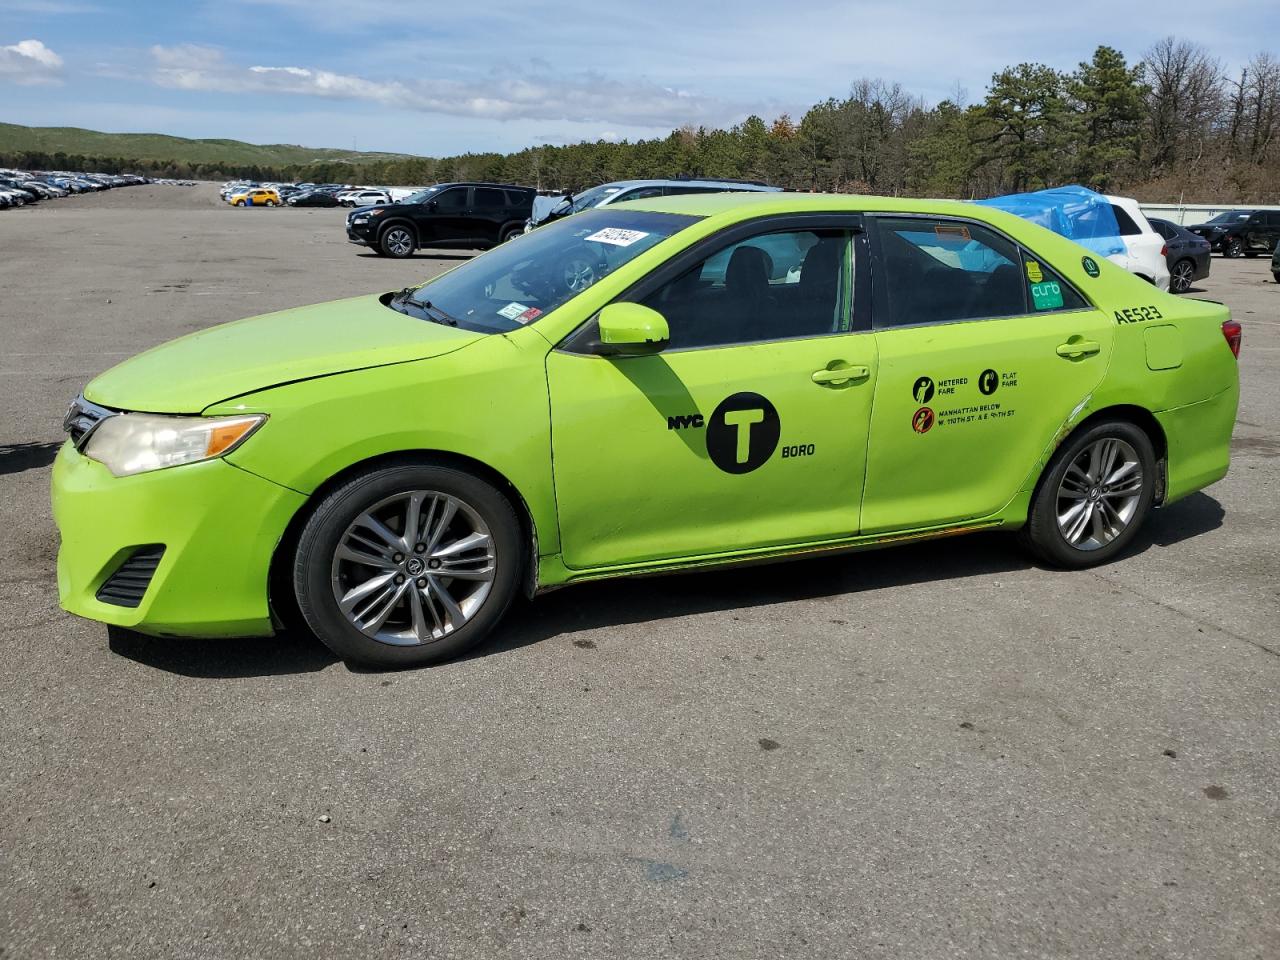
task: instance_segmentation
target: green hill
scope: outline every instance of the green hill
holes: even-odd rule
[[[408,155],[307,147],[287,144],[257,145],[229,139],[190,139],[150,133],[107,133],[72,127],[31,127],[0,123],[0,154],[16,154],[24,152],[124,158],[129,160],[172,161],[188,164],[277,167],[323,162],[346,162],[359,163],[402,158]]]

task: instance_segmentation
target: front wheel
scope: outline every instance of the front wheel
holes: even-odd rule
[[[369,471],[349,481],[324,499],[304,526],[296,553],[293,578],[299,607],[307,623],[325,645],[346,660],[380,666],[416,666],[452,657],[482,641],[502,616],[518,589],[524,553],[520,526],[511,503],[496,488],[476,476],[443,466],[403,464]]]
[[[1183,259],[1174,264],[1170,272],[1170,288],[1173,293],[1184,293],[1191,289],[1194,277],[1195,267],[1193,261],[1187,259]]]
[[[1244,246],[1242,241],[1239,237],[1231,239],[1224,244],[1223,249],[1224,256],[1228,258],[1240,258],[1244,253]]]
[[[1155,489],[1156,461],[1153,445],[1145,432],[1129,421],[1102,421],[1068,440],[1052,458],[1032,501],[1028,521],[1021,533],[1023,543],[1035,556],[1054,565],[1067,568],[1083,568],[1108,562],[1128,546],[1152,507]]]
[[[396,258],[407,258],[412,254],[416,246],[415,239],[413,235],[407,227],[396,225],[385,230],[379,241],[379,248],[385,255]]]

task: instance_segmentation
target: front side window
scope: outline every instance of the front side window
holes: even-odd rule
[[[612,211],[606,207],[552,223],[497,247],[424,284],[405,297],[388,300],[389,307],[429,320],[487,333],[506,333],[541,318],[650,248],[697,221],[697,217],[636,211]]]
[[[434,198],[437,205],[436,209],[441,212],[458,212],[466,209],[467,203],[467,187],[456,187],[441,192]]]
[[[672,349],[738,344],[801,337],[823,336],[849,331],[852,282],[850,231],[838,229],[811,229],[763,234],[741,241],[717,252],[646,297],[643,303],[663,314],[669,325]]]

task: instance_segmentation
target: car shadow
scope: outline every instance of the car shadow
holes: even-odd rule
[[[45,467],[52,463],[61,445],[60,442],[24,442],[9,444],[0,444],[0,475],[15,474],[31,469]]]
[[[408,260],[442,260],[465,261],[474,258],[480,251],[463,253],[453,252],[444,252],[420,251],[399,259]],[[372,252],[361,252],[356,255],[362,258],[384,260],[388,258]]]
[[[556,590],[532,601],[518,601],[488,641],[459,658],[458,662],[497,655],[568,634],[731,610],[746,610],[800,601],[851,596],[867,591],[1026,570],[1035,567],[1007,533],[989,532],[896,546],[880,550],[678,574],[603,581]],[[111,651],[146,666],[193,678],[226,679],[314,672],[340,662],[317,639],[303,631],[292,631],[269,638],[210,639],[152,638],[113,629],[108,637]],[[1221,527],[1225,512],[1214,498],[1198,493],[1152,515],[1127,554],[1131,556],[1174,545]],[[380,673],[388,671],[346,664],[353,673]]]

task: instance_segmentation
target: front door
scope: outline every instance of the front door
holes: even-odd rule
[[[1049,266],[994,230],[967,221],[888,216],[868,219],[873,227],[876,286],[875,317],[879,363],[862,518],[863,531],[871,533],[960,522],[996,514],[1016,495],[1064,422],[1098,385],[1107,369],[1114,330],[1112,317],[1092,307]]]
[[[470,205],[470,187],[456,186],[443,190],[428,201],[426,215],[418,219],[420,246],[430,246],[434,243],[453,243],[473,240],[473,225],[468,213]]]
[[[761,232],[700,258],[639,299],[668,318],[672,339],[668,348],[653,357],[611,358],[575,352],[576,337],[548,356],[555,480],[565,564],[576,569],[712,555],[855,535],[876,366],[874,335],[854,330],[855,272],[851,230],[835,228],[767,232]],[[792,260],[772,258],[765,249],[792,251]]]

